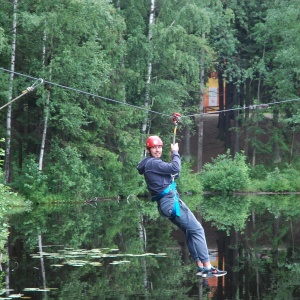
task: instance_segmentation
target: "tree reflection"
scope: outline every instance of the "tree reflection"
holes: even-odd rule
[[[299,198],[290,196],[228,196],[224,197],[212,196],[191,200],[196,201],[207,235],[213,230],[217,231],[216,246],[218,265],[224,264],[228,273],[224,278],[213,281],[204,281],[195,276],[194,264],[190,257],[184,256],[184,249],[174,237],[175,228],[170,222],[158,216],[155,205],[147,201],[133,198],[126,201],[103,201],[93,205],[78,205],[36,206],[30,211],[10,216],[10,237],[8,243],[10,262],[19,266],[10,273],[10,286],[16,292],[21,292],[36,299],[42,299],[42,294],[28,290],[24,292],[24,288],[50,288],[51,299],[135,298],[152,299],[185,299],[191,297],[199,299],[207,299],[209,295],[217,299],[291,299],[299,294],[300,270],[298,245],[300,240],[299,226],[300,206]],[[84,263],[77,265],[64,263],[76,255],[81,255],[80,251],[86,255],[79,260],[99,262],[99,264]],[[47,283],[43,276],[40,261],[31,254],[39,255],[41,247]],[[38,248],[37,235],[42,235],[43,241]],[[92,257],[91,250],[98,254]]]

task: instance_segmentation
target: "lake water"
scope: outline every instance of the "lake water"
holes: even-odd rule
[[[246,299],[300,299],[300,196],[211,196],[200,199],[196,198],[182,197],[186,203],[196,203],[195,213],[205,228],[211,260],[216,267],[229,271],[225,277],[204,280],[195,276],[196,270],[187,250],[183,235],[170,222],[159,217],[154,204],[144,199],[130,199],[118,201],[105,199],[89,203],[75,203],[60,205],[39,205],[21,213],[17,213],[7,216],[10,235],[5,247],[9,258],[9,264],[2,262],[1,292],[0,299],[90,299],[226,299],[231,300]]]

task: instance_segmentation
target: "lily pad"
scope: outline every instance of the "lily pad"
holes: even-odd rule
[[[88,264],[95,266],[102,266],[103,264],[99,262],[91,262]]]
[[[49,266],[58,267],[63,267],[65,265],[61,264],[53,264]]]
[[[114,261],[109,264],[115,265],[127,263],[130,263],[130,261]]]
[[[25,295],[23,294],[12,294],[8,296],[10,297],[8,298],[20,298]]]

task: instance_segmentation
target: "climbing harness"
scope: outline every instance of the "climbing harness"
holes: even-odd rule
[[[159,194],[155,196],[151,197],[153,202],[158,201],[164,197],[165,195],[169,194],[171,190],[174,192],[174,204],[171,215],[170,219],[174,219],[176,216],[179,217],[180,217],[180,210],[179,199],[176,187],[176,183],[174,179],[177,174],[173,174],[175,175],[171,175],[172,179],[172,183],[163,191]]]
[[[181,117],[181,114],[180,114],[176,112],[175,111],[172,115],[172,119],[175,126],[174,129],[173,144],[175,144],[176,133],[177,129],[178,123]]]
[[[171,190],[173,190],[174,194],[174,204],[172,212],[172,214],[171,214],[173,218],[178,217],[180,217],[180,208],[178,195],[176,187],[176,183],[174,179],[177,174],[173,174],[175,175],[171,175],[172,179],[172,184],[170,186]]]
[[[44,80],[40,78],[36,80],[33,85],[27,88],[25,89],[27,90],[22,91],[22,94],[10,101],[1,107],[0,106],[0,110],[1,110],[15,101],[23,96],[29,92],[33,91],[36,87],[42,84],[43,84]]]

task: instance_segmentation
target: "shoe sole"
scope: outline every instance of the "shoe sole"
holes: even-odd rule
[[[226,272],[227,273],[217,274],[202,274],[202,277],[205,278],[206,278],[221,277],[226,275],[228,273]]]

